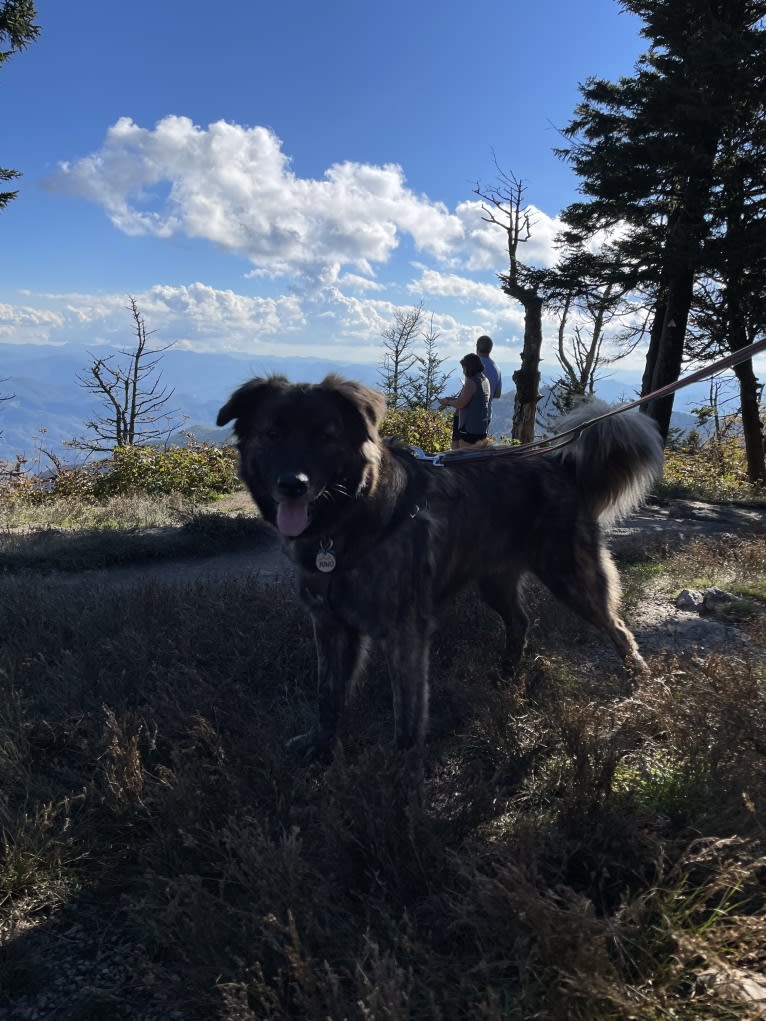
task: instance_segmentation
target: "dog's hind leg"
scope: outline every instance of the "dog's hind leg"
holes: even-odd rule
[[[567,556],[558,558],[536,573],[553,594],[577,614],[606,633],[609,637],[629,672],[645,672],[647,668],[633,635],[619,616],[616,609],[620,598],[620,583],[616,568],[609,553],[597,545],[582,544],[578,546],[572,562],[567,562]]]
[[[503,671],[511,677],[516,672],[524,651],[528,626],[528,618],[521,604],[520,597],[521,577],[517,574],[498,573],[482,578],[479,583],[479,593],[484,601],[501,616],[505,625],[506,641],[502,664]]]
[[[369,646],[368,638],[329,615],[312,613],[318,664],[318,692],[319,724],[307,732],[292,738],[287,746],[309,756],[325,754],[332,749],[335,742],[339,719],[355,680],[364,666]]]

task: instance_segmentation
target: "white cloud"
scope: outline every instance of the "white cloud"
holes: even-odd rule
[[[494,284],[473,280],[454,273],[443,273],[437,270],[424,268],[419,278],[408,285],[408,290],[414,293],[421,293],[427,296],[456,298],[472,302],[478,302],[484,305],[501,307],[509,304],[509,298],[503,292],[498,281]]]
[[[236,350],[253,349],[258,343],[292,333],[306,325],[305,316],[299,299],[293,295],[270,298],[246,296],[230,290],[218,290],[200,282],[185,286],[156,285],[137,300],[146,320],[158,324],[163,333],[197,349]]]
[[[465,236],[466,268],[470,270],[506,272],[509,264],[508,239],[501,216],[501,224],[488,222],[480,200],[469,200],[458,205],[455,211],[463,226]],[[520,241],[516,256],[528,266],[549,267],[554,265],[558,254],[554,244],[555,237],[563,225],[559,217],[551,217],[536,207],[529,205],[527,209],[530,225],[530,240]]]
[[[157,285],[134,296],[149,329],[156,332],[157,345],[176,343],[196,350],[239,351],[256,351],[267,347],[278,350],[281,342],[306,327],[306,318],[300,298],[291,294],[270,298],[239,294],[231,290],[217,290],[200,282],[184,286]],[[75,343],[93,346],[101,344],[122,345],[132,343],[132,328],[127,295],[49,294],[26,294],[26,305],[0,305],[0,337],[7,343]]]
[[[393,321],[395,311],[408,303],[344,290],[335,284],[306,293],[261,297],[216,289],[200,282],[186,285],[157,285],[133,295],[158,346],[174,343],[192,350],[264,354],[278,358],[296,355],[320,355],[332,359],[373,364],[380,362],[383,332]],[[24,305],[0,305],[0,341],[11,343],[35,343],[129,346],[134,338],[126,294],[26,293]],[[452,274],[425,273],[412,288],[414,306],[422,297],[426,322],[439,334],[438,351],[447,360],[456,362],[482,332],[489,332],[501,348],[519,338],[522,319],[517,306],[491,285],[481,285]]]
[[[51,337],[65,322],[65,314],[25,305],[0,304],[0,335],[4,342],[30,344],[51,344]]]
[[[354,274],[348,273],[338,278],[337,282],[339,286],[351,290],[359,290],[363,292],[375,291],[376,292],[381,292],[385,290],[385,286],[377,281]]]
[[[463,222],[443,205],[407,188],[402,168],[395,164],[376,166],[346,161],[330,166],[321,180],[297,178],[279,139],[270,129],[218,122],[201,129],[185,116],[166,116],[150,131],[124,116],[108,129],[104,143],[98,151],[73,162],[64,162],[49,183],[102,205],[118,228],[128,234],[147,234],[163,237],[179,235],[206,239],[248,258],[260,270],[272,275],[296,274],[331,284],[346,265],[369,277],[373,263],[387,263],[405,233],[420,251],[445,259],[463,242]]]

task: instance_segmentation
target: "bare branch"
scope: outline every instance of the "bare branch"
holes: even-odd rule
[[[101,416],[86,422],[86,427],[94,436],[75,438],[67,445],[92,452],[111,452],[114,448],[139,443],[167,442],[171,434],[180,428],[179,411],[167,408],[176,390],[163,384],[159,366],[163,353],[172,347],[172,343],[156,348],[148,347],[148,338],[155,332],[148,330],[135,298],[130,295],[128,309],[133,320],[135,340],[132,349],[122,349],[118,355],[95,357],[86,372],[77,376],[80,385],[101,400],[105,410]]]

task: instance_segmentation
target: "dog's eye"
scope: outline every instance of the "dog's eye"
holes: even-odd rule
[[[281,436],[280,430],[275,427],[269,427],[264,429],[262,434],[267,440],[272,441],[278,441]]]
[[[325,441],[332,441],[338,438],[339,432],[339,428],[334,424],[327,424],[322,431],[322,439]]]

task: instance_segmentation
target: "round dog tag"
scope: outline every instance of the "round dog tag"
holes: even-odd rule
[[[336,558],[330,547],[331,545],[321,547],[317,554],[315,562],[317,569],[323,573],[330,573],[336,568]]]

